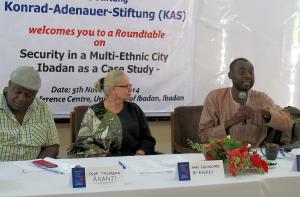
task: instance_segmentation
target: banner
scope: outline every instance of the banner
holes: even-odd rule
[[[69,117],[70,110],[79,105],[91,105],[101,101],[104,97],[103,93],[95,92],[94,83],[112,70],[116,69],[125,71],[133,85],[133,93],[130,101],[136,102],[146,113],[172,112],[174,107],[181,105],[187,105],[192,103],[193,64],[195,27],[194,22],[194,0],[101,0],[76,0],[72,1],[60,0],[29,0],[9,1],[1,1],[0,8],[0,42],[1,46],[0,51],[0,82],[2,89],[7,85],[11,72],[19,66],[30,66],[39,71],[42,79],[42,86],[37,97],[46,101],[55,117]]]
[[[283,0],[245,0],[241,1],[231,0],[199,0],[197,17],[196,18],[196,40],[194,61],[193,104],[197,104],[202,105],[207,94],[212,90],[218,88],[232,86],[231,81],[228,76],[230,62],[236,58],[243,57],[249,60],[254,65],[255,79],[255,83],[253,89],[264,92],[272,98],[274,102],[282,107],[290,105],[300,108],[300,36],[300,3],[296,0],[291,0],[287,1]]]
[[[0,2],[0,88],[7,86],[10,74],[18,66],[28,65],[38,69],[42,77],[42,87],[37,96],[47,102],[55,117],[67,117],[75,105],[91,105],[103,100],[103,93],[95,92],[94,82],[108,73],[111,69],[121,69],[125,71],[133,85],[132,101],[137,103],[148,115],[168,115],[175,107],[185,105],[202,105],[207,94],[213,89],[231,86],[231,80],[227,77],[230,63],[235,58],[244,57],[254,64],[255,74],[255,83],[253,89],[267,93],[280,107],[293,106],[300,108],[299,80],[300,76],[300,38],[299,33],[300,21],[299,2],[295,0],[246,0],[242,1],[228,0],[77,0],[71,1],[61,0],[10,0]]]

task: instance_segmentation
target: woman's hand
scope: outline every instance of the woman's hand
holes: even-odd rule
[[[91,157],[106,157],[107,155],[107,153],[97,153],[99,154],[95,154],[88,156]]]
[[[135,155],[138,156],[145,155],[145,152],[143,150],[139,149],[140,150],[137,150]]]

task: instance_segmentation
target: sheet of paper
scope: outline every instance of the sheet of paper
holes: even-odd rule
[[[14,161],[12,162],[15,166],[19,167],[24,173],[30,172],[41,171],[44,169],[37,168],[34,164],[33,165],[31,160],[28,160],[24,161]]]
[[[73,164],[69,162],[63,161],[58,159],[54,159],[49,157],[47,157],[43,159],[45,160],[52,163],[56,164],[58,167],[50,169],[61,173],[71,173],[71,169],[77,165],[75,164]]]
[[[177,163],[180,162],[189,162],[187,159],[179,155],[175,155],[171,157],[167,157],[159,160],[150,160],[145,157],[142,157],[136,160],[132,160],[128,161],[128,160],[121,161],[125,166],[140,174],[162,173],[175,173],[177,168]],[[203,156],[198,159],[201,160],[205,160],[204,156],[202,155]]]
[[[179,155],[174,156],[176,157],[166,158],[162,160],[161,160],[160,164],[164,166],[173,167],[177,167],[177,163],[180,162],[188,162],[188,160]]]
[[[157,161],[155,161],[144,158],[145,159],[130,161],[122,161],[126,166],[126,167],[131,169],[136,172],[140,174],[144,174],[159,173],[171,173],[175,172],[176,167],[171,167],[165,166],[161,164]]]

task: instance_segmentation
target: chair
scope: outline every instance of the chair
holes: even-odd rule
[[[299,142],[300,140],[300,123],[295,123],[293,127],[293,130],[291,143]]]
[[[75,142],[77,137],[80,126],[83,116],[87,110],[88,108],[88,106],[76,106],[73,111],[70,115],[70,123],[72,142],[73,143]]]
[[[281,142],[284,141],[281,139],[286,139],[285,135],[283,135],[281,131],[274,129],[270,127],[268,130],[268,132],[266,137],[264,140],[262,146],[265,142],[270,143],[275,143],[281,145],[286,145],[290,144],[299,143],[300,141],[300,123],[294,123],[291,132],[290,141],[285,143]]]
[[[194,150],[187,144],[187,139],[189,139],[193,141],[194,142],[199,142],[198,132],[199,128],[199,122],[203,107],[204,106],[179,106],[181,107],[176,107],[172,113],[171,111],[171,140],[172,152],[175,153],[194,153],[198,152]]]

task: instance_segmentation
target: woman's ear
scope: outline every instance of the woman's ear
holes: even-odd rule
[[[229,79],[232,79],[233,75],[233,74],[230,70],[228,74]]]

